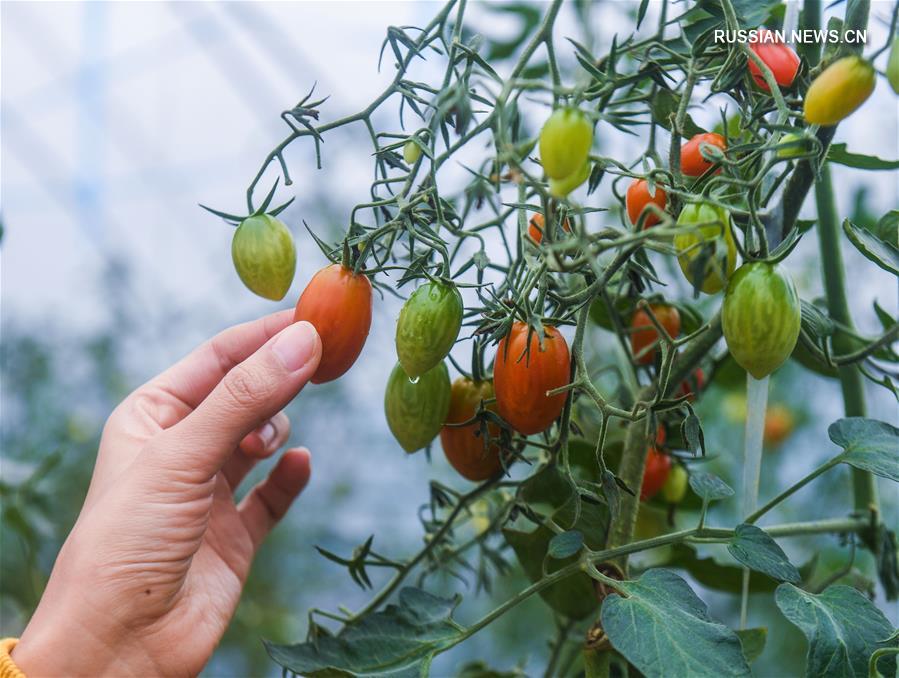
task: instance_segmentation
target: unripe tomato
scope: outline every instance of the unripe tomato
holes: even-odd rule
[[[690,377],[682,381],[676,395],[679,396],[686,396],[690,402],[696,401],[696,393],[702,390],[705,384],[705,378],[702,368],[697,368]]]
[[[297,303],[293,321],[308,321],[317,329],[322,343],[322,353],[319,365],[311,381],[317,384],[334,380],[344,374],[357,359],[365,343],[371,325],[372,297],[371,283],[364,274],[357,274],[339,264],[333,264],[322,269],[313,276]]]
[[[685,468],[681,464],[677,464],[672,467],[667,479],[662,487],[662,495],[666,502],[673,504],[677,504],[681,502],[685,496],[688,485],[689,476]]]
[[[896,37],[893,42],[888,60],[886,71],[885,70],[888,81],[895,93],[899,94],[899,37]]]
[[[648,314],[645,310],[639,309],[632,318],[630,339],[632,351],[637,360],[642,364],[651,364],[655,359],[657,347],[650,349],[651,346],[656,345],[659,340],[659,335]],[[672,338],[679,336],[681,327],[681,319],[678,309],[672,306],[653,304],[650,308],[657,321],[662,325]]]
[[[543,126],[539,140],[539,150],[544,171],[550,179],[563,180],[582,170],[587,160],[593,139],[592,122],[577,108],[562,108],[554,111]]]
[[[450,381],[445,363],[441,362],[416,380],[410,380],[401,365],[397,364],[391,373],[386,387],[384,404],[386,418],[390,429],[396,439],[407,453],[411,453],[428,445],[440,431],[449,410],[450,400]]]
[[[247,288],[259,296],[276,301],[283,299],[293,280],[296,267],[296,251],[293,238],[287,226],[279,220],[267,214],[262,214],[249,217],[241,222],[235,231],[232,241],[232,257],[235,268],[241,280]]]
[[[766,412],[765,418],[763,439],[765,444],[770,446],[774,446],[778,445],[788,438],[794,430],[795,424],[795,420],[792,412],[787,406],[776,404],[769,407]]]
[[[550,426],[560,415],[566,400],[565,392],[549,396],[546,392],[568,385],[570,378],[570,357],[567,342],[555,327],[544,326],[545,334],[542,348],[535,331],[528,342],[529,327],[524,322],[514,322],[508,335],[499,342],[494,367],[494,384],[499,415],[521,434],[528,435],[541,432]],[[529,353],[525,355],[525,348],[529,346]]]
[[[785,133],[777,146],[776,157],[782,159],[790,159],[806,155],[810,149],[810,141],[803,133]]]
[[[497,444],[488,444],[481,432],[481,422],[474,422],[465,426],[443,426],[440,431],[441,444],[448,461],[459,474],[470,481],[479,482],[495,476],[501,471],[500,450]],[[475,382],[465,377],[459,377],[452,384],[449,410],[445,424],[457,424],[470,420],[476,413],[482,401],[493,398],[494,392],[492,384],[488,381]],[[490,437],[498,437],[500,432],[499,427],[494,424],[488,424],[487,430]],[[491,405],[489,409],[495,409],[495,405]]]
[[[664,485],[671,471],[671,458],[667,455],[658,451],[655,447],[651,447],[648,453],[642,482],[640,492],[640,497],[641,501],[645,501],[655,496]]]
[[[660,222],[660,218],[657,214],[647,207],[651,202],[664,212],[667,202],[667,194],[660,186],[656,184],[654,196],[650,194],[648,182],[644,179],[634,179],[627,190],[625,203],[628,216],[631,223],[637,225],[641,214],[645,213],[643,223],[643,229],[653,226]]]
[[[754,377],[760,379],[770,374],[788,358],[794,349],[800,330],[800,301],[792,280],[788,273],[779,266],[765,262],[749,262],[740,267],[729,281],[722,308],[722,321],[723,333],[729,350],[736,362]]]
[[[558,198],[563,198],[583,184],[589,178],[591,171],[591,163],[588,161],[583,164],[579,170],[564,178],[560,179],[549,178],[549,191],[552,196]]]
[[[443,360],[452,348],[460,331],[464,312],[462,299],[455,285],[432,281],[417,288],[405,303],[399,315],[396,331],[396,348],[399,361],[409,377],[415,378],[427,371]]]
[[[531,240],[537,245],[541,244],[543,237],[543,233],[545,229],[545,220],[543,214],[539,213],[534,213],[529,221],[528,234]],[[566,233],[570,233],[571,229],[569,219],[565,218],[562,225],[563,229]]]
[[[798,72],[800,64],[799,56],[791,47],[779,41],[775,41],[776,34],[767,30],[763,30],[758,33],[760,41],[751,43],[749,47],[769,69],[780,87],[790,87],[793,83]],[[755,83],[765,91],[770,91],[761,70],[752,59],[748,59],[748,66],[749,71]]]
[[[728,211],[708,203],[693,203],[685,206],[678,217],[677,225],[685,231],[675,236],[674,245],[679,252],[678,259],[682,271],[689,282],[695,286],[699,283],[699,289],[706,294],[715,294],[723,288],[727,279],[734,271],[736,264],[736,248],[730,226],[730,215]]]
[[[420,146],[412,140],[410,139],[403,145],[403,156],[405,161],[408,165],[412,165],[417,162],[420,157],[422,152]]]
[[[681,149],[681,170],[684,175],[691,177],[696,177],[703,174],[715,164],[707,159],[701,154],[701,144],[709,145],[717,147],[723,151],[726,149],[726,142],[723,136],[716,133],[704,133],[693,136]]]
[[[863,104],[873,92],[875,85],[875,72],[871,64],[858,56],[852,55],[839,59],[818,75],[806,93],[804,105],[804,118],[808,123],[828,126],[836,124],[848,116]]]

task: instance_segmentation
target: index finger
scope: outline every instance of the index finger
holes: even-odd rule
[[[293,310],[286,309],[255,320],[230,327],[201,345],[191,353],[150,381],[147,386],[158,388],[181,401],[193,410],[197,407],[232,368],[246,359],[293,321]]]

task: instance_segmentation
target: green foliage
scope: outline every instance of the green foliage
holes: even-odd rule
[[[733,557],[747,567],[759,572],[766,574],[774,579],[796,583],[801,579],[799,571],[790,563],[783,551],[772,538],[761,529],[753,525],[741,524],[736,527],[735,533],[728,546],[728,550]]]

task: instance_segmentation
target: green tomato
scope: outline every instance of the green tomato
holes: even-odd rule
[[[591,164],[588,160],[578,171],[562,179],[550,179],[549,184],[550,194],[555,197],[560,198],[564,198],[571,192],[583,184],[589,178],[591,171]]]
[[[675,464],[671,470],[661,491],[662,495],[666,502],[673,504],[677,504],[681,502],[686,494],[689,476],[685,468],[679,464]]]
[[[729,281],[722,308],[723,333],[729,350],[737,363],[757,379],[767,376],[780,366],[791,354],[797,342],[801,321],[800,301],[791,277],[781,266],[765,262],[750,262],[740,267]]]
[[[714,294],[724,288],[727,279],[734,271],[736,264],[736,248],[730,226],[730,215],[727,210],[708,203],[693,203],[684,206],[677,220],[677,224],[684,232],[675,236],[674,245],[678,252],[678,261],[683,274],[689,282],[706,294]]]
[[[807,137],[801,133],[785,133],[776,147],[776,157],[779,159],[791,159],[807,155],[810,149],[810,145],[807,141]]]
[[[420,146],[414,141],[410,139],[403,145],[403,156],[405,161],[408,165],[412,165],[417,162],[420,157],[422,152]]]
[[[886,71],[886,75],[889,83],[894,91],[899,95],[899,37],[896,37],[893,42],[887,64]]]
[[[446,419],[450,405],[451,389],[448,371],[445,363],[441,362],[416,380],[410,380],[400,364],[396,364],[389,378],[385,394],[385,413],[389,427],[395,438],[407,453],[411,453],[428,445],[437,435]]]
[[[276,301],[283,299],[292,283],[296,267],[296,249],[292,235],[284,223],[269,215],[263,214],[249,217],[240,223],[235,231],[232,241],[232,257],[235,268],[241,280],[251,291],[264,298]]]
[[[432,281],[417,288],[403,306],[398,318],[396,333],[396,349],[400,364],[410,378],[415,378],[425,373],[443,360],[452,348],[460,331],[463,315],[463,301],[455,285]]]
[[[587,161],[593,138],[592,122],[577,108],[563,108],[553,112],[542,128],[539,140],[539,150],[544,171],[550,179],[563,180],[580,171]]]

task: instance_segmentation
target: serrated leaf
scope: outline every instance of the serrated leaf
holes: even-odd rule
[[[899,277],[899,248],[880,239],[868,231],[853,224],[847,218],[843,223],[843,230],[854,246],[868,259],[883,269]]]
[[[742,524],[735,527],[735,533],[728,544],[727,549],[736,560],[751,569],[765,574],[775,579],[795,583],[801,580],[798,570],[791,564],[783,551],[769,535],[755,525]]]
[[[741,642],[743,653],[749,663],[751,663],[760,656],[764,649],[767,638],[767,627],[756,627],[758,628],[743,629],[735,631]]]
[[[584,545],[583,534],[575,530],[562,533],[556,535],[550,540],[547,555],[552,558],[557,559],[563,559],[577,554]]]
[[[335,636],[319,636],[316,641],[290,645],[281,645],[264,641],[266,649],[273,660],[286,669],[305,676],[367,675],[390,676],[420,675],[426,673],[432,657],[458,640],[463,630],[452,618],[452,613],[460,601],[459,597],[441,598],[415,588],[404,588],[399,592],[399,605],[389,605],[382,611],[367,615]]]
[[[706,606],[683,579],[668,569],[650,569],[637,580],[622,582],[616,586],[626,597],[616,594],[609,595],[604,602],[601,615],[602,625],[614,648],[648,678],[674,676],[749,676],[750,672],[739,638],[731,629],[713,620],[708,614]]]
[[[868,658],[893,632],[893,628],[881,611],[862,594],[853,588],[841,585],[830,586],[822,593],[817,595],[806,592],[788,583],[778,586],[775,596],[776,603],[786,618],[800,629],[806,637],[809,645],[806,657],[805,675],[809,677],[828,676],[868,676]],[[883,657],[877,667],[886,675],[894,675],[896,668],[896,657]]]
[[[734,490],[716,475],[707,472],[699,471],[691,471],[689,478],[689,483],[694,493],[704,500],[711,502],[727,498],[734,495]]]
[[[884,160],[875,156],[851,153],[847,150],[847,146],[844,142],[840,144],[833,144],[829,147],[827,155],[827,160],[834,163],[858,169],[867,170],[892,170],[899,169],[899,160]]]
[[[838,420],[829,426],[828,433],[832,441],[844,449],[839,461],[899,483],[899,429],[885,422],[861,417],[850,417]]]

